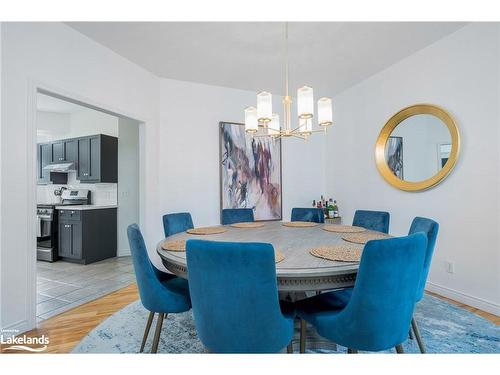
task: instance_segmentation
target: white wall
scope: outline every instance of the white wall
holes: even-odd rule
[[[71,130],[71,114],[67,113],[47,112],[38,110],[36,115],[37,137],[37,142],[40,143],[61,139],[70,138]]]
[[[428,288],[442,294],[500,315],[499,184],[499,91],[500,87],[499,30],[497,24],[471,24],[368,79],[335,97],[335,124],[327,143],[327,188],[338,198],[344,221],[348,224],[357,208],[388,210],[391,214],[391,233],[405,235],[414,216],[419,215],[434,218],[440,223],[440,230],[430,274]],[[434,103],[445,108],[455,117],[462,136],[462,148],[459,160],[452,174],[439,185],[428,191],[416,193],[403,192],[388,185],[378,173],[374,159],[374,147],[379,131],[390,117],[403,107],[420,102]],[[446,273],[445,266],[447,261],[455,263],[455,273]]]
[[[34,234],[35,187],[34,162],[36,158],[33,145],[36,141],[34,124],[35,114],[31,115],[35,99],[34,87],[38,84],[58,93],[144,122],[144,146],[149,151],[144,154],[144,178],[141,182],[148,192],[141,211],[142,226],[150,247],[158,241],[157,233],[150,230],[156,226],[160,215],[157,207],[158,173],[157,163],[159,82],[155,76],[61,23],[10,23],[2,25],[2,101],[1,176],[6,177],[1,180],[1,195],[2,217],[10,218],[1,222],[1,241],[0,245],[1,267],[1,302],[1,328],[16,328],[22,331],[34,327],[35,294],[34,296],[36,246]]]
[[[120,118],[118,128],[119,132],[118,139],[118,236],[118,256],[130,255],[130,249],[126,232],[127,226],[133,223],[139,223],[139,191],[140,187],[139,180],[140,173],[139,158],[139,123],[135,120]]]
[[[256,92],[247,91],[172,80],[162,79],[160,93],[160,173],[159,177],[160,195],[160,207],[162,213],[183,211],[190,211],[196,226],[220,223],[219,158],[219,121],[244,122],[244,107],[256,104]],[[325,137],[316,135],[307,142],[297,139],[285,139],[282,143],[282,152],[283,218],[289,218],[292,206],[309,206],[313,199],[324,193],[325,187],[324,145]],[[281,99],[277,96],[272,104],[281,111]],[[155,263],[159,264],[158,257],[155,253]]]

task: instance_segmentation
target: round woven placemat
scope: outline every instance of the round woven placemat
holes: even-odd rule
[[[227,228],[221,227],[201,227],[197,228],[188,229],[186,233],[197,235],[206,235],[223,233],[227,231]]]
[[[367,232],[358,233],[354,233],[346,234],[342,236],[342,239],[349,242],[360,244],[365,244],[369,241],[371,240],[375,240],[386,239],[390,237],[389,235],[381,233],[370,232],[366,231]]]
[[[275,253],[275,263],[278,263],[284,260],[285,258],[281,251],[278,249],[274,249]]]
[[[345,225],[337,225],[333,224],[335,225],[324,225],[323,230],[331,232],[342,233],[355,233],[362,232],[366,231],[366,229],[362,227]]]
[[[357,246],[349,244],[344,244],[340,245],[322,246],[310,249],[310,254],[317,257],[325,259],[334,261],[355,262],[359,262],[361,257],[362,251],[362,247]]]
[[[162,249],[170,251],[178,252],[182,252],[186,251],[186,241],[184,240],[166,240],[161,244]]]
[[[264,223],[256,222],[238,222],[240,223],[236,223],[230,224],[231,227],[240,228],[256,228],[263,227],[264,225]]]
[[[293,222],[286,222],[282,223],[283,226],[292,227],[302,227],[300,228],[309,227],[313,227],[319,225],[318,223],[314,222],[295,221],[291,221]]]

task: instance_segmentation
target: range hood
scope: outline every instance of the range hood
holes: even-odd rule
[[[71,162],[67,162],[63,163],[54,163],[46,165],[43,169],[45,171],[65,173],[76,170],[75,165],[75,163]]]

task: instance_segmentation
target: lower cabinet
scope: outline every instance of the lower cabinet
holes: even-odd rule
[[[82,259],[82,224],[79,222],[64,222],[59,224],[59,256],[61,257],[75,259]]]
[[[63,260],[85,264],[96,262],[105,259],[116,256],[117,252],[117,208],[104,208],[102,209],[75,210],[65,209],[60,209],[58,214],[59,222],[58,245],[59,243],[58,254]]]

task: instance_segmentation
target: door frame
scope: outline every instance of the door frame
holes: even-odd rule
[[[28,251],[27,274],[28,278],[26,330],[36,327],[37,276],[36,241],[36,220],[37,158],[36,146],[37,142],[37,125],[36,121],[37,113],[37,94],[41,93],[47,95],[105,113],[113,116],[131,119],[139,123],[139,221],[140,226],[145,219],[145,181],[144,177],[145,169],[145,128],[152,120],[130,112],[124,109],[116,108],[112,106],[61,88],[33,79],[28,81],[27,102],[27,156],[27,166],[26,170],[28,184],[27,209],[26,216],[27,242],[32,251]]]

